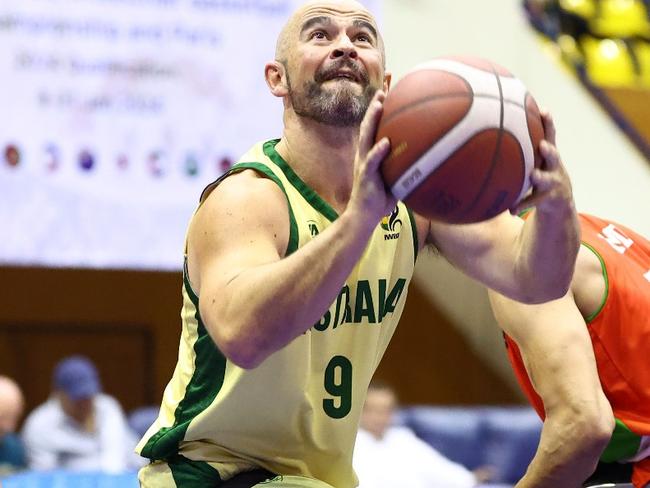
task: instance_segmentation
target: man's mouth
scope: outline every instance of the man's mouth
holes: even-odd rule
[[[363,84],[367,83],[367,79],[364,73],[359,69],[346,66],[342,66],[325,72],[316,77],[316,81],[322,82],[336,80],[345,80],[359,84]]]
[[[362,84],[361,79],[352,72],[337,72],[327,77],[324,81],[344,81],[353,83],[358,84]]]

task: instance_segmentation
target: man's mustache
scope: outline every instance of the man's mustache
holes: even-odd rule
[[[314,79],[318,84],[335,78],[342,69],[345,69],[351,73],[356,79],[358,81],[363,84],[367,84],[369,80],[366,72],[358,65],[348,58],[343,58],[339,61],[338,61],[326,68],[322,68],[316,72]]]

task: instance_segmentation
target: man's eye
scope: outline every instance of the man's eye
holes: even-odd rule
[[[364,34],[360,34],[356,37],[358,41],[370,43],[371,42],[371,38],[368,35]]]
[[[314,39],[326,39],[327,37],[326,33],[322,31],[315,31],[311,34],[311,38]]]

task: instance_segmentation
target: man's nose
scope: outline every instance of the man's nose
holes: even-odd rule
[[[331,56],[334,58],[347,57],[355,59],[358,55],[355,45],[347,35],[343,35],[338,38],[336,45],[333,50]]]

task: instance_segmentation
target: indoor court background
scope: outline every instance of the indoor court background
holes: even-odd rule
[[[7,242],[24,228],[32,230],[42,224],[37,217],[25,223],[10,219],[11,214],[25,204],[22,192],[8,186],[9,172],[25,171],[32,162],[26,157],[21,166],[1,169],[0,175],[0,240],[0,373],[14,377],[25,391],[27,412],[45,400],[49,393],[52,367],[61,357],[74,353],[85,353],[97,363],[105,390],[118,398],[126,412],[145,405],[157,405],[176,362],[180,325],[179,314],[181,302],[182,226],[169,229],[163,223],[150,234],[159,240],[172,239],[168,249],[177,247],[177,262],[167,260],[163,265],[132,261],[123,266],[56,263],[56,256],[49,253],[43,261],[33,254],[19,259]],[[618,123],[562,58],[562,50],[531,27],[520,0],[378,0],[374,3],[386,43],[388,69],[393,72],[394,82],[417,63],[439,55],[468,54],[490,58],[509,69],[526,83],[540,106],[552,111],[558,131],[558,146],[572,179],[578,210],[611,218],[650,236],[650,161],[644,156],[639,137],[650,145],[650,85],[637,80],[620,87],[615,80],[598,94],[609,94],[610,108],[617,108]],[[485,292],[432,253],[421,252],[404,314],[377,375],[395,386],[403,405],[478,406],[524,405],[505,355],[502,339],[490,313]],[[278,136],[262,122],[242,127],[242,138],[250,142]],[[12,143],[10,125],[23,115],[9,110],[0,124],[0,148]],[[259,59],[272,58],[272,45],[250,41],[263,51]],[[635,128],[633,139],[620,129],[621,120]],[[0,19],[12,11],[12,2],[0,4]],[[279,105],[259,117],[279,118]],[[187,192],[191,209],[200,194]],[[51,202],[44,200],[39,203],[45,214]],[[38,119],[30,122],[34,133],[39,131]],[[101,237],[107,241],[115,237],[112,230]],[[0,41],[6,36],[0,23]],[[256,68],[262,81],[262,63]],[[27,195],[39,194],[36,186]],[[134,230],[124,227],[125,235]],[[55,224],[47,232],[56,232]]]

